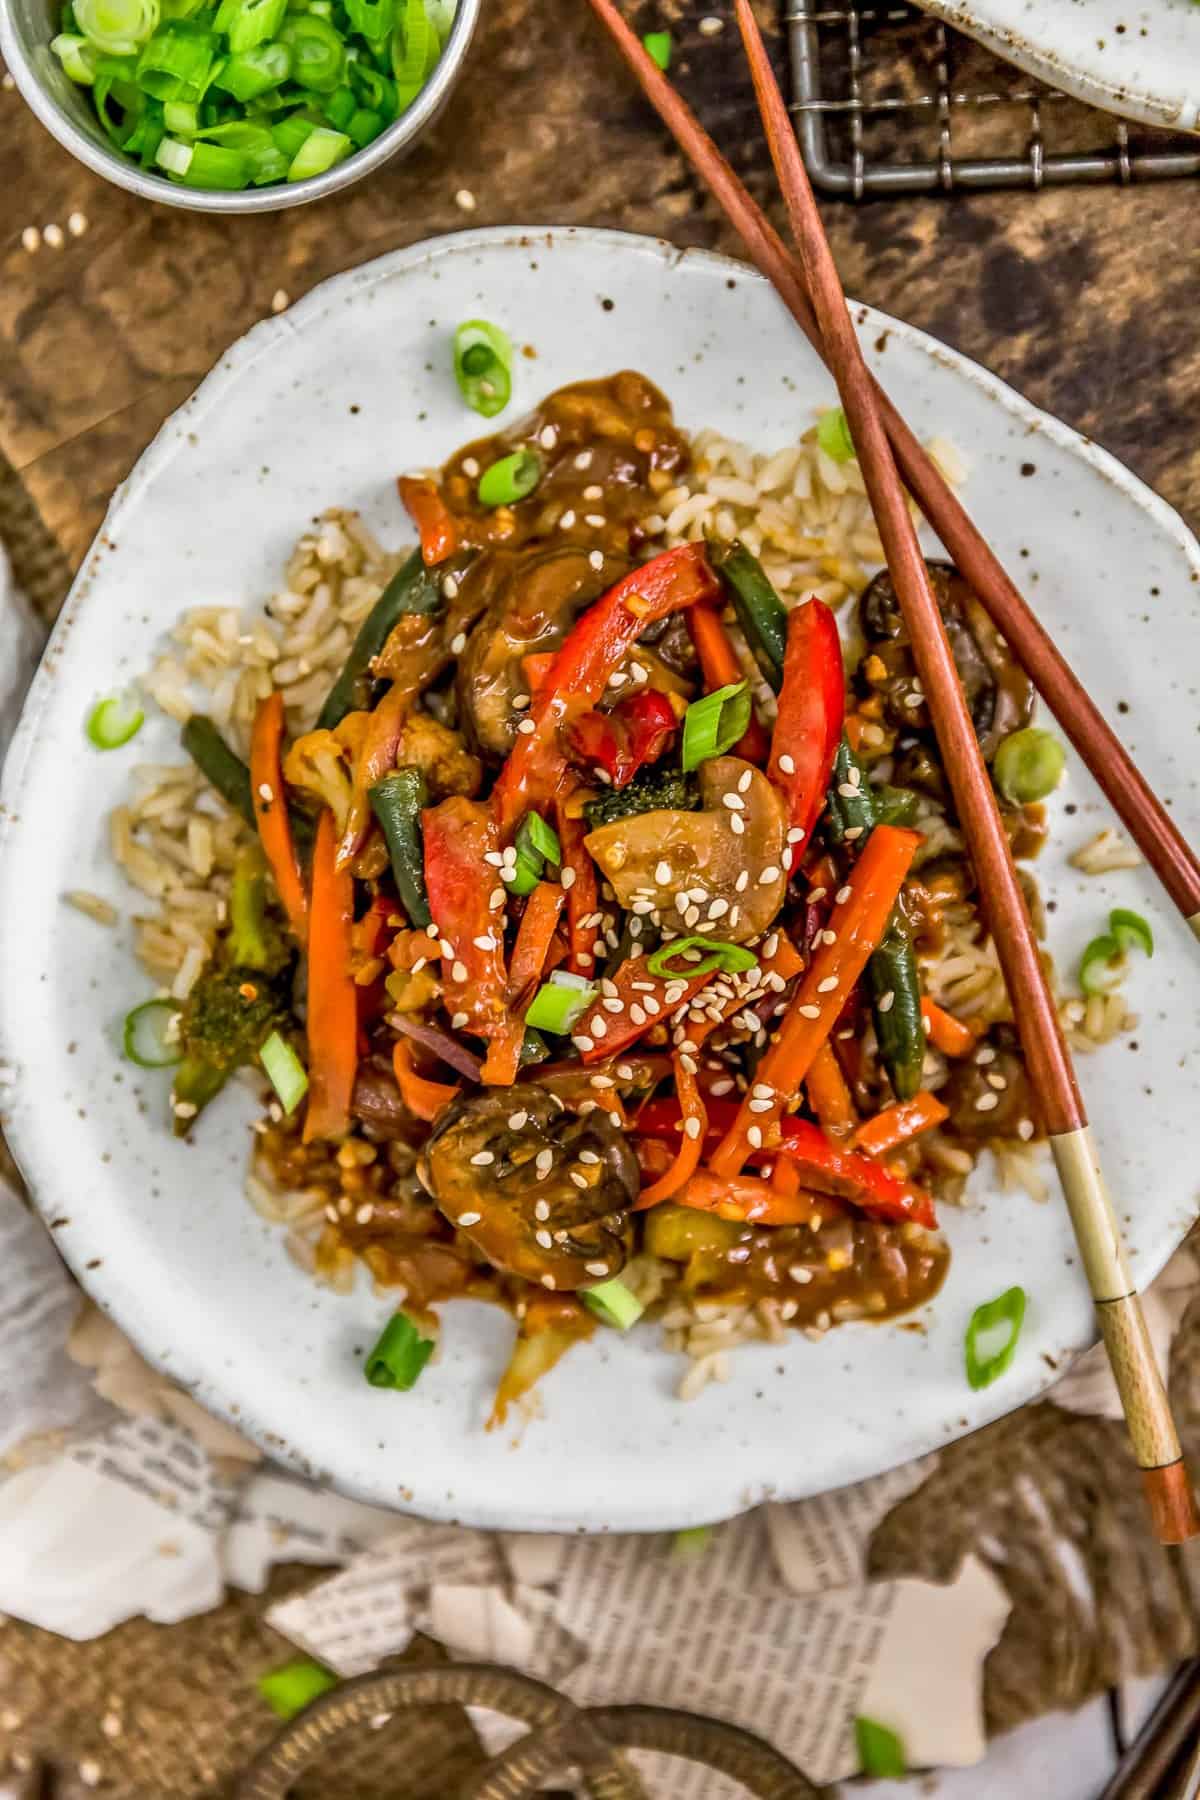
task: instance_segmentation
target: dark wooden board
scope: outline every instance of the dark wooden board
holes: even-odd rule
[[[44,133],[15,91],[0,92],[0,180],[6,199],[0,310],[0,441],[74,563],[82,557],[109,495],[166,416],[237,336],[268,312],[276,289],[297,298],[324,277],[400,245],[471,224],[588,222],[662,234],[679,243],[737,249],[731,234],[626,76],[582,0],[485,0],[485,17],[460,84],[437,127],[409,158],[324,204],[243,220],[204,217],[144,203],[89,174]],[[975,357],[1120,455],[1183,511],[1200,517],[1200,465],[1193,426],[1200,398],[1200,339],[1193,324],[1196,250],[1200,242],[1200,190],[1188,180],[1134,190],[1068,189],[825,207],[835,250],[848,290],[922,326]],[[639,0],[628,9],[639,29],[669,22],[678,44],[673,74],[735,164],[778,218],[728,0]],[[90,228],[58,250],[23,251],[22,227],[64,221],[78,209]],[[698,32],[706,15],[726,20],[718,36]],[[762,7],[782,55],[775,4]],[[476,198],[470,213],[455,202],[460,189]]]

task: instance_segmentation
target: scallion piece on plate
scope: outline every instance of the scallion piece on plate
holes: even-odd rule
[[[1044,799],[1058,786],[1065,768],[1065,751],[1060,741],[1049,732],[1036,727],[1026,727],[1007,736],[997,748],[993,761],[993,772],[997,786],[1007,799],[1018,805],[1029,804]]]
[[[820,417],[817,429],[817,442],[820,449],[836,463],[840,464],[855,459],[856,453],[844,411],[840,407],[824,412]]]
[[[965,1360],[968,1383],[974,1391],[988,1386],[1007,1370],[1013,1359],[1026,1311],[1026,1293],[1020,1286],[1014,1286],[993,1300],[980,1305],[972,1315],[965,1337]]]
[[[675,1534],[671,1550],[676,1556],[689,1557],[703,1553],[712,1541],[713,1529],[710,1525],[679,1530]]]
[[[1115,934],[1104,934],[1092,940],[1085,949],[1081,958],[1078,977],[1081,990],[1088,997],[1108,994],[1118,985],[1124,970],[1124,955],[1122,947]]]
[[[644,1305],[619,1278],[613,1278],[579,1291],[585,1306],[606,1324],[621,1331],[629,1330],[641,1316],[645,1309]]]
[[[644,34],[642,40],[645,49],[660,70],[665,73],[669,68],[672,54],[672,37],[670,31],[657,31]]]
[[[899,1735],[888,1727],[861,1714],[854,1719],[855,1737],[861,1773],[876,1778],[902,1778],[908,1773],[904,1744]]]
[[[467,405],[484,417],[494,417],[508,405],[512,394],[512,345],[507,335],[498,327],[483,320],[470,320],[457,327],[454,337],[454,368],[456,381]]]
[[[173,1066],[182,1060],[183,1050],[172,1030],[180,1012],[179,1004],[171,999],[155,998],[141,1004],[125,1016],[122,1041],[125,1058],[142,1068],[163,1068]]]
[[[541,460],[535,452],[527,448],[512,453],[492,464],[480,478],[477,491],[480,503],[489,508],[515,504],[527,497],[535,490],[541,480],[542,470]]]
[[[86,722],[86,733],[93,746],[101,750],[110,750],[122,747],[136,735],[144,723],[144,712],[134,696],[124,694],[104,698],[93,707]]]
[[[1148,922],[1139,914],[1127,909],[1117,908],[1110,912],[1110,932],[1122,951],[1136,948],[1142,950],[1148,958],[1153,956],[1154,946],[1152,931]]]
[[[749,950],[741,946],[697,936],[688,936],[662,945],[645,959],[647,974],[673,979],[689,979],[718,970],[727,973],[741,973],[758,966],[758,958]]]
[[[750,722],[752,704],[747,681],[720,688],[688,706],[684,719],[682,743],[682,766],[685,771],[693,770],[710,757],[722,755],[740,741]]]
[[[159,0],[75,0],[74,15],[78,31],[101,51],[112,56],[134,56],[158,27],[160,16]]]
[[[322,1694],[338,1685],[338,1677],[313,1659],[301,1657],[263,1675],[257,1683],[260,1695],[281,1719],[291,1719]]]
[[[309,1088],[308,1076],[294,1049],[277,1030],[266,1039],[259,1053],[263,1068],[273,1086],[285,1113],[291,1116]]]
[[[413,1387],[435,1348],[435,1340],[422,1336],[413,1320],[401,1310],[391,1318],[364,1362],[364,1373],[369,1384],[375,1387],[407,1391]]]
[[[528,1027],[561,1035],[566,1035],[592,1004],[599,990],[597,985],[580,976],[557,969],[539,990],[525,1015],[524,1023]]]

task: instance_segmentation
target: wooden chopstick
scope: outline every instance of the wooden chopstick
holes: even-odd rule
[[[1179,1668],[1097,1800],[1165,1800],[1181,1790],[1184,1769],[1200,1738],[1200,1661],[1190,1660]]]
[[[1044,972],[1011,852],[878,404],[791,123],[749,0],[734,1],[770,150],[799,248],[811,302],[850,430],[931,715],[959,819],[981,890],[1029,1073],[1044,1118],[1158,1535],[1163,1542],[1177,1543],[1200,1532],[1200,1521],[1162,1379],[1157,1366],[1096,1154],[1056,1005]]]
[[[1159,800],[920,443],[877,384],[875,397],[905,483],[956,565],[979,598],[1193,932],[1200,938],[1200,862]],[[771,282],[818,354],[829,361],[801,274],[793,256],[683,100],[618,13],[612,0],[589,0],[644,91],[741,236],[753,261]]]

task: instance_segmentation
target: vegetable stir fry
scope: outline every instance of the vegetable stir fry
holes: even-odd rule
[[[819,1332],[843,1318],[902,1314],[934,1294],[946,1270],[934,1193],[953,1191],[985,1143],[1034,1136],[1038,1117],[1010,1026],[942,1004],[925,979],[975,900],[927,712],[888,577],[878,576],[858,602],[861,660],[846,668],[834,615],[815,597],[788,611],[746,542],[663,542],[659,501],[688,468],[689,448],[662,395],[638,374],[563,388],[520,425],[467,446],[442,469],[398,484],[420,542],[367,615],[312,730],[293,729],[277,691],[258,706],[248,768],[207,719],[190,719],[184,745],[256,840],[239,865],[222,946],[165,1032],[176,1128],[187,1134],[236,1067],[261,1066],[279,1094],[258,1134],[258,1164],[280,1189],[317,1189],[326,1199],[318,1272],[361,1258],[398,1310],[366,1371],[371,1382],[403,1389],[420,1377],[436,1334],[435,1304],[462,1294],[508,1305],[520,1325],[497,1416],[580,1338],[632,1325],[649,1305],[769,1307],[774,1322]],[[1018,852],[1037,849],[1050,756],[1030,738],[1030,687],[956,571],[937,566],[933,577],[973,716]],[[506,380],[507,340],[476,320],[454,346],[465,397],[486,417]]]

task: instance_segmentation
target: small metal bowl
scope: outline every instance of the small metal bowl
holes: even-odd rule
[[[368,175],[411,147],[437,116],[459,76],[479,15],[483,0],[460,0],[446,48],[428,83],[406,112],[370,143],[324,173],[299,182],[234,192],[186,187],[150,173],[123,156],[107,138],[90,105],[86,91],[68,79],[49,47],[57,27],[51,22],[56,0],[0,0],[0,52],[20,91],[43,125],[70,153],[96,173],[140,197],[176,207],[212,213],[247,214],[275,211],[323,199]]]

